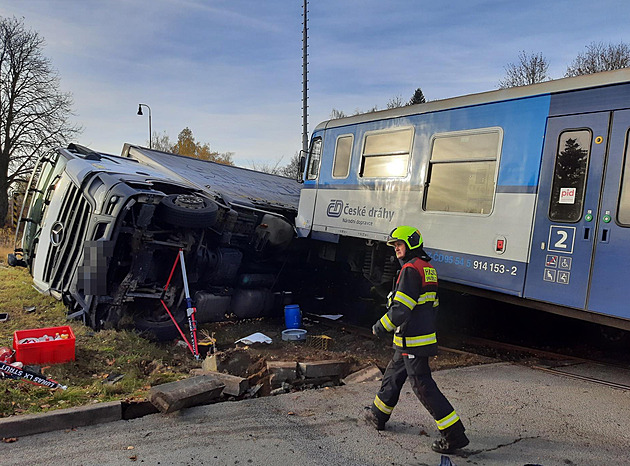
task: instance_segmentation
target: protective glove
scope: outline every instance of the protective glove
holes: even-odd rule
[[[381,324],[378,321],[373,325],[372,330],[373,334],[379,338],[384,338],[386,337],[388,333]]]

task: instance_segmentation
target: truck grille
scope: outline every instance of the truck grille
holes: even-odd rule
[[[90,216],[91,210],[89,203],[76,186],[71,185],[64,200],[57,223],[63,227],[63,235],[59,244],[51,246],[45,270],[45,280],[52,289],[61,291],[68,287],[73,273],[80,264],[78,263]]]

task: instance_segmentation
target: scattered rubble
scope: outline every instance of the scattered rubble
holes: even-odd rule
[[[151,388],[151,401],[161,412],[169,412],[196,404],[250,398],[256,396],[267,396],[314,388],[322,388],[381,379],[385,367],[391,357],[392,349],[387,342],[374,340],[366,331],[350,326],[346,329],[343,323],[336,323],[334,328],[305,319],[305,324],[311,336],[305,341],[286,341],[279,338],[283,327],[272,319],[253,319],[248,321],[226,322],[217,323],[205,332],[217,336],[213,342],[212,351],[202,361],[201,368],[191,370],[192,378]],[[432,367],[436,369],[455,366],[470,364],[469,360],[464,361],[461,355],[446,352],[431,360]],[[205,385],[212,392],[212,396],[199,392]],[[194,381],[202,377],[205,382]]]

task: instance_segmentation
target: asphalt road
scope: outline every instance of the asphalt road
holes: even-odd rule
[[[156,414],[136,419],[23,437],[14,443],[0,444],[0,464],[118,465],[134,462],[155,465],[439,465],[442,457],[430,450],[430,443],[437,434],[436,425],[419,403],[407,384],[386,431],[376,432],[362,422],[362,407],[371,402],[380,382],[358,384],[192,408],[167,415]],[[630,417],[630,392],[506,363],[499,363],[436,372],[435,378],[464,421],[471,443],[460,456],[449,455],[454,465],[612,465],[627,464],[630,431],[625,424]],[[419,435],[422,429],[432,437]]]

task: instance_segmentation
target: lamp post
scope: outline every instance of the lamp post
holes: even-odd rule
[[[142,108],[142,106],[145,106],[148,110],[148,114],[149,134],[149,144],[150,150],[152,147],[152,139],[151,118],[151,111],[150,107],[146,104],[140,103],[138,109],[137,115],[143,115]]]

